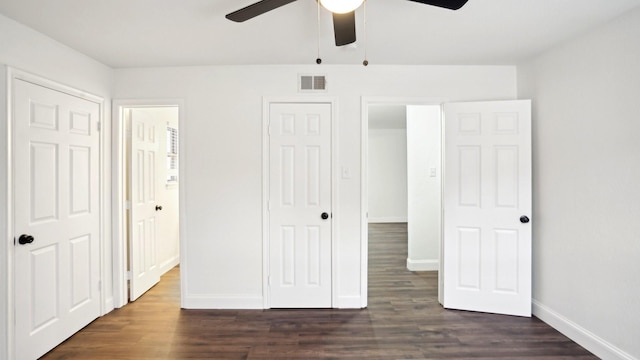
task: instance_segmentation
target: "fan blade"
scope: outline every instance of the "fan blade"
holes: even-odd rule
[[[333,13],[334,33],[336,46],[341,46],[346,45],[352,43],[356,41],[355,15],[355,11],[353,11],[348,13],[342,14]]]
[[[250,19],[280,7],[288,4],[298,0],[263,0],[231,13],[227,14],[225,17],[230,20],[237,22],[243,22]]]
[[[466,4],[468,0],[408,0],[411,1],[416,2],[424,4],[429,5],[445,8],[453,10],[457,10],[459,9]]]

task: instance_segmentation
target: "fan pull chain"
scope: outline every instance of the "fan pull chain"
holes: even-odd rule
[[[320,56],[320,14],[321,10],[319,1],[317,1],[317,55],[316,64],[320,65],[322,62],[322,60]]]
[[[364,27],[364,58],[363,65],[366,67],[369,63],[367,59],[367,25],[366,8],[367,0],[365,0],[363,6],[363,14],[364,19],[363,23]]]

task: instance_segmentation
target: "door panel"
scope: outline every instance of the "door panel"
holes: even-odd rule
[[[519,222],[520,215],[531,215],[531,160],[530,101],[506,101],[496,102],[445,104],[445,172],[444,195],[444,306],[449,308],[526,316],[531,316],[531,225]]]
[[[276,308],[313,308],[331,307],[331,218],[322,219],[322,213],[331,213],[331,109],[329,104],[270,104],[270,196],[269,222],[270,226],[270,306]]]
[[[135,300],[160,281],[160,267],[158,263],[156,230],[157,224],[156,218],[158,209],[156,198],[157,182],[161,181],[156,172],[158,166],[157,162],[162,158],[159,153],[160,149],[159,139],[160,123],[151,116],[143,109],[129,109],[132,133],[131,146],[131,162],[129,183],[131,203],[130,216],[130,269],[131,273],[130,286],[130,301]]]
[[[100,113],[98,104],[24,81],[15,79],[13,88],[14,160],[14,224],[17,241],[22,234],[33,236],[33,242],[24,244],[16,243],[15,258],[15,331],[16,359],[35,359],[47,352],[100,315],[99,283],[99,138],[97,130]]]

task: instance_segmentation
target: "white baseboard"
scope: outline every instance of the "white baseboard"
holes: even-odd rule
[[[336,299],[336,304],[334,304],[334,308],[343,309],[358,309],[362,308],[362,303],[361,296],[341,296]]]
[[[406,223],[408,222],[408,218],[406,217],[372,217],[368,219],[368,223]]]
[[[534,315],[572,340],[602,359],[607,360],[639,360],[594,334],[588,330],[574,323],[565,317],[546,306],[535,300],[532,300],[532,309]]]
[[[103,316],[114,310],[114,300],[113,296],[106,298],[104,304],[103,308],[103,312],[102,314]]]
[[[411,271],[437,271],[440,269],[440,265],[439,260],[434,259],[422,260],[414,260],[407,258],[407,269]]]
[[[262,296],[250,297],[252,296],[232,295],[215,295],[189,295],[185,296],[182,303],[182,307],[186,309],[237,309],[235,310],[244,309],[263,309],[263,300]]]
[[[160,265],[160,274],[162,275],[172,269],[179,264],[179,260],[180,260],[179,254],[176,254],[175,256],[165,261],[161,264]]]

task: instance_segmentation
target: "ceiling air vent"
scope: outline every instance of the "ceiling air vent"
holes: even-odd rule
[[[326,92],[326,79],[324,75],[301,75],[299,78],[299,91],[304,92]]]

